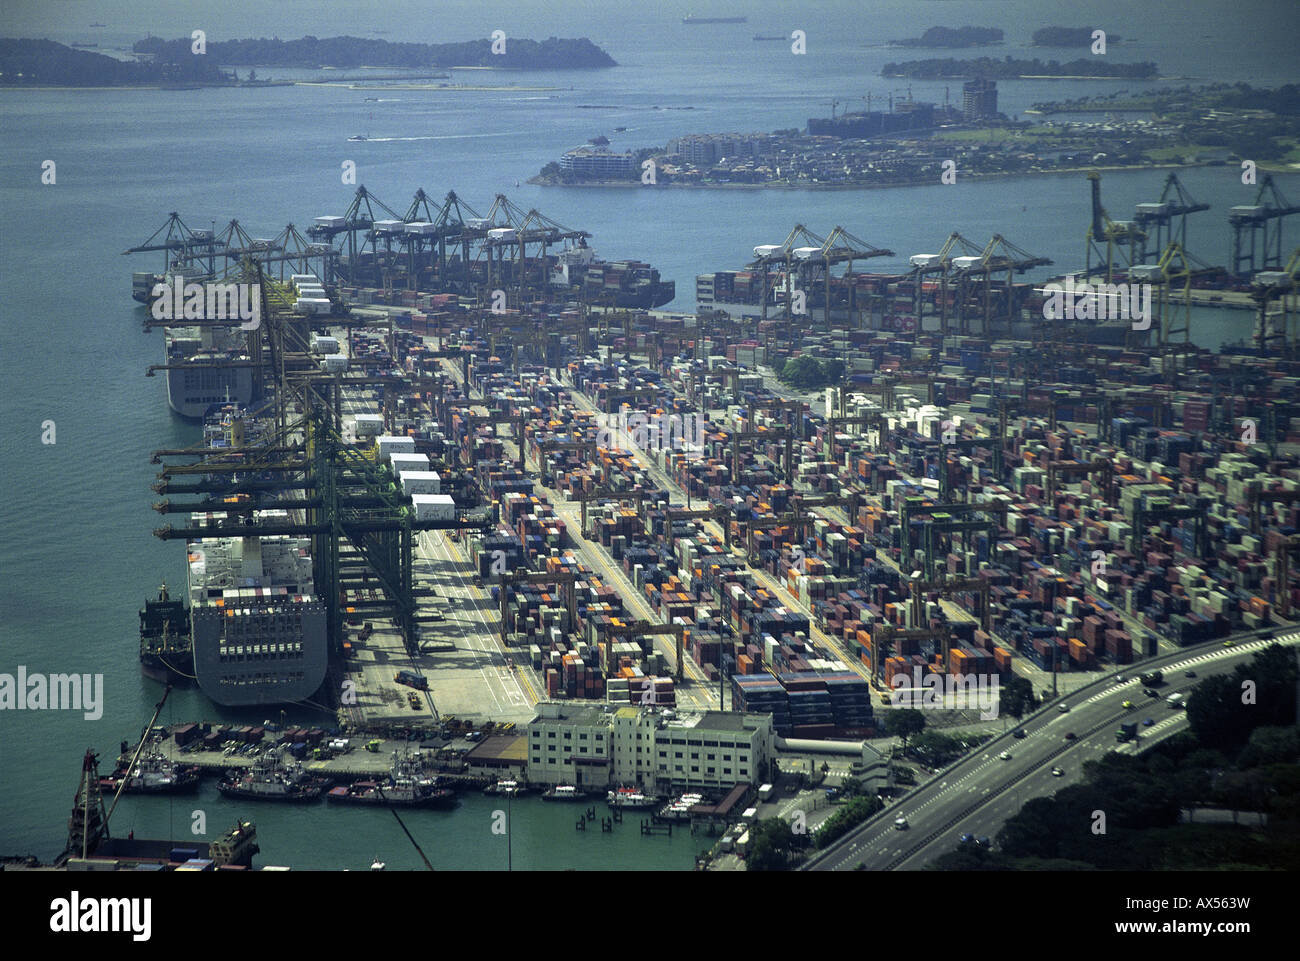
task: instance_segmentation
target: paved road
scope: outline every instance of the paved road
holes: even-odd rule
[[[871,870],[919,869],[954,846],[962,833],[991,837],[1029,798],[1047,795],[1079,778],[1083,763],[1116,749],[1115,732],[1120,722],[1153,719],[1156,723],[1150,728],[1139,726],[1139,749],[1177,733],[1186,726],[1185,711],[1171,709],[1163,697],[1178,691],[1188,692],[1198,681],[1183,677],[1185,670],[1195,670],[1199,676],[1226,672],[1273,642],[1294,645],[1300,641],[1300,630],[1274,640],[1244,641],[1229,649],[1217,642],[1189,649],[1142,665],[1146,669],[1160,667],[1167,675],[1160,702],[1144,696],[1137,672],[1116,683],[1114,674],[1062,699],[1069,708],[1067,713],[1048,707],[1022,724],[1028,736],[1018,740],[1009,734],[998,737],[859,826],[809,864],[805,870],[852,870],[862,865]],[[893,820],[901,814],[907,817],[909,829],[897,830]],[[1065,769],[1063,778],[1050,775],[1053,765]],[[1127,753],[1136,749],[1131,743],[1117,748]],[[1075,732],[1077,739],[1066,740],[1065,732]],[[1131,710],[1121,706],[1126,699],[1134,704]],[[1004,750],[1011,756],[1005,760],[999,757]]]

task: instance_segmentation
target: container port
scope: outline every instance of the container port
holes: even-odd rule
[[[857,272],[854,263],[898,257],[838,226],[824,236],[798,226],[779,244],[756,245],[746,270],[699,275],[695,314],[629,309],[616,293],[593,297],[585,236],[536,215],[529,226],[507,200],[447,227],[461,200],[398,217],[362,189],[343,218],[319,218],[300,247],[236,260],[226,239],[177,231],[181,253],[211,260],[209,275],[261,285],[264,320],[222,364],[246,364],[257,405],[216,403],[201,447],[158,452],[160,511],[190,518],[155,533],[187,542],[192,576],[185,618],[163,594],[142,613],[142,663],[157,670],[164,637],[183,667],[186,631],[199,686],[217,702],[271,705],[312,697],[335,712],[328,731],[185,724],[155,738],[153,761],[220,778],[228,793],[356,803],[451,805],[457,792],[544,793],[548,800],[606,797],[610,815],[583,811],[579,831],[645,808],[642,833],[725,828],[786,763],[839,753],[882,794],[897,789],[874,740],[885,735],[882,710],[909,687],[940,687],[940,708],[967,717],[947,678],[1023,679],[1044,696],[1172,650],[1292,621],[1300,475],[1294,278],[1300,251],[1283,264],[1275,250],[1252,275],[1205,267],[1185,251],[1185,217],[1201,211],[1171,175],[1159,204],[1140,204],[1135,222],[1110,221],[1094,176],[1084,268],[1061,275],[1095,303],[1109,284],[1151,284],[1149,320],[1052,312],[1053,279],[1016,280],[1054,265],[998,235],[980,246],[955,233],[900,272]],[[1187,316],[1195,295],[1257,311],[1254,344],[1215,352],[1194,345]],[[794,389],[771,374],[798,357],[816,361],[821,386]],[[586,279],[561,286],[548,271],[581,268]],[[720,852],[743,851],[746,839],[728,831]],[[398,284],[372,285],[402,262]]]

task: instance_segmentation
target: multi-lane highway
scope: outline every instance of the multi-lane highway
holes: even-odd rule
[[[918,870],[955,845],[962,834],[990,837],[1030,798],[1052,794],[1059,787],[1079,779],[1083,763],[1115,750],[1134,751],[1171,735],[1186,727],[1185,710],[1170,707],[1167,696],[1180,691],[1186,695],[1203,676],[1230,671],[1270,644],[1296,645],[1300,640],[1300,631],[1293,631],[1274,639],[1243,639],[1230,648],[1217,641],[1146,661],[1117,675],[1112,673],[1042,710],[1020,724],[1027,736],[1018,740],[1010,730],[943,771],[843,837],[804,866],[804,870]],[[1144,696],[1140,673],[1160,669],[1166,678],[1158,700]],[[1137,722],[1139,737],[1138,745],[1118,743],[1115,734],[1119,724]],[[906,818],[906,829],[895,824],[899,816]],[[1053,767],[1063,769],[1062,776],[1052,776]],[[1146,717],[1155,723],[1144,727]]]

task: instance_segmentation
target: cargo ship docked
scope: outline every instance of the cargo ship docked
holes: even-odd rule
[[[418,755],[407,754],[403,755],[394,752],[391,773],[381,781],[370,780],[358,781],[349,786],[332,788],[327,797],[330,803],[374,805],[386,805],[398,807],[448,808],[454,806],[457,798],[452,790],[438,787],[436,778],[428,778],[421,769]]]
[[[187,683],[194,678],[193,654],[190,639],[190,620],[183,600],[172,600],[164,582],[156,600],[146,600],[145,605],[140,611],[140,656],[141,670],[144,675],[162,683],[176,684]]]
[[[202,327],[167,327],[164,332],[168,406],[184,419],[200,420],[217,404],[229,402],[248,404],[257,399],[255,374],[252,359],[243,343],[239,328],[206,326]]]
[[[309,698],[321,686],[327,667],[326,616],[324,603],[314,594],[310,537],[270,535],[258,537],[196,539],[187,543],[188,580],[195,675],[202,692],[219,705],[232,707],[291,703]],[[223,513],[191,514],[195,527],[226,519]],[[287,511],[260,511],[262,520],[289,519]]]
[[[162,754],[150,753],[139,758],[128,774],[127,767],[130,757],[123,758],[112,774],[99,778],[99,786],[103,793],[115,793],[120,786],[125,794],[159,794],[178,793],[195,790],[200,782],[200,768],[194,765],[177,765]]]
[[[332,784],[331,779],[309,776],[297,760],[284,758],[281,752],[272,752],[257,759],[251,768],[241,773],[224,777],[217,787],[223,795],[245,799],[290,802],[310,802],[318,799]]]
[[[595,251],[583,242],[550,257],[550,285],[553,290],[566,292],[575,297],[581,297],[590,302],[598,302],[604,298],[612,298],[613,306],[623,309],[654,309],[669,303],[676,297],[675,282],[662,280],[657,269],[638,261],[607,262],[597,257]]]

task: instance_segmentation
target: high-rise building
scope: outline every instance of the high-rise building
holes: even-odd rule
[[[996,81],[981,78],[963,83],[963,111],[965,120],[970,121],[998,116]]]

